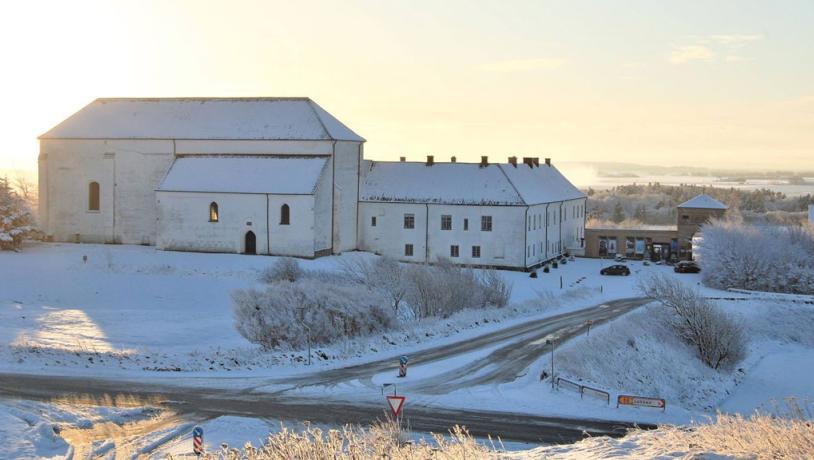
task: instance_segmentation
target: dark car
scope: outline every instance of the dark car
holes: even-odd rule
[[[691,261],[684,261],[677,263],[674,267],[674,271],[677,273],[700,273],[701,269],[695,262]]]
[[[623,276],[630,276],[630,271],[628,267],[624,265],[614,265],[612,266],[606,267],[600,270],[600,275]]]

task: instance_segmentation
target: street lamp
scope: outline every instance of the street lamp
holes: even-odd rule
[[[551,346],[551,379],[552,391],[554,388],[554,351],[555,345],[554,341],[550,339],[546,339],[546,340],[545,344]]]

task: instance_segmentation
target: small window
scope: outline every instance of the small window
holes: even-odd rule
[[[682,220],[687,221],[689,221],[689,215],[682,215]]]
[[[450,248],[450,257],[455,257],[455,258],[459,257],[459,246],[457,245],[451,245]]]
[[[290,210],[289,205],[285,204],[284,203],[281,207],[280,220],[280,225],[289,225],[290,223]]]
[[[468,231],[468,226],[469,228],[468,222],[468,218],[465,218],[463,221],[463,229],[464,231]]]
[[[480,258],[481,256],[481,247],[479,246],[472,246],[472,258]]]
[[[377,218],[376,216],[372,216],[371,219],[371,227],[376,227],[377,223]]]
[[[100,187],[99,183],[94,181],[89,183],[88,210],[91,211],[100,211]]]
[[[452,219],[451,215],[442,215],[441,218],[441,230],[452,230]]]
[[[415,218],[414,214],[404,214],[404,228],[407,229],[414,229],[415,227]]]
[[[404,255],[407,256],[413,256],[413,244],[405,244],[404,251]]]
[[[481,221],[481,230],[484,231],[492,231],[492,216],[482,216]]]
[[[219,213],[218,204],[215,202],[211,202],[209,208],[209,221],[212,222],[218,222],[219,220]]]

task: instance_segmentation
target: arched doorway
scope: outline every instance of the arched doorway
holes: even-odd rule
[[[245,254],[256,254],[256,237],[253,231],[249,231],[245,234],[244,251]]]

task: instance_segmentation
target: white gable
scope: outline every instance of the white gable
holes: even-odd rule
[[[159,187],[158,191],[212,192],[274,194],[313,194],[321,173],[327,162],[327,158],[322,157],[310,158],[290,158],[247,156],[191,156],[177,158]]]
[[[544,165],[531,167],[522,163],[515,166],[510,164],[501,164],[500,167],[517,190],[524,202],[529,205],[571,200],[583,198],[586,196],[572,184],[553,166]]]
[[[701,194],[677,206],[679,208],[709,209],[720,209],[724,210],[727,209],[727,206],[719,201],[706,194]]]
[[[438,163],[428,167],[425,163],[407,162],[369,162],[369,170],[361,186],[360,197],[361,201],[381,201],[423,203],[502,205],[523,205],[522,200],[498,166],[493,164],[483,168],[477,164],[455,163]]]
[[[126,99],[97,99],[40,137],[44,139],[178,139],[321,140],[343,140],[363,142],[364,140],[308,98],[198,98]]]

